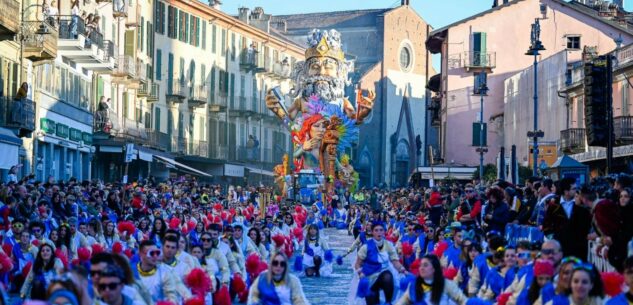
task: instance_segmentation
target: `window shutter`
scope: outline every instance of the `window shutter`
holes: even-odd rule
[[[206,49],[206,22],[202,21],[201,23],[202,27],[202,47],[205,51]]]
[[[216,25],[212,25],[211,30],[212,34],[211,36],[212,42],[211,40],[212,46],[212,53],[216,53],[217,37]]]
[[[173,38],[174,24],[174,15],[173,8],[170,6],[168,6],[168,21],[167,19],[168,27],[168,37]]]
[[[215,69],[216,71],[215,67],[212,67],[211,71],[210,80],[210,91],[212,96],[214,96],[215,90]]]
[[[203,84],[203,86],[206,82],[206,66],[207,65],[203,64],[201,66],[201,84]]]
[[[170,52],[168,56],[168,73],[167,78],[168,76],[168,82],[167,87],[168,85],[167,92],[170,94],[172,94],[173,81],[174,69],[173,64],[174,66],[174,57],[172,53]]]
[[[179,81],[182,83],[185,79],[185,61],[183,57],[180,57],[180,59],[179,64],[180,62],[179,69],[180,72],[179,77]]]
[[[161,110],[159,107],[155,107],[155,116],[154,120],[155,124],[155,130],[159,132],[160,132],[161,126]]]
[[[134,56],[135,50],[136,49],[135,42],[135,35],[134,30],[126,30],[125,35],[125,41],[124,54],[130,56]]]

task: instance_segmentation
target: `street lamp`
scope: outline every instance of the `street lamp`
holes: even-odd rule
[[[532,24],[531,35],[531,45],[525,55],[533,56],[534,60],[533,64],[534,68],[534,93],[533,97],[534,101],[534,130],[527,133],[528,137],[533,139],[533,175],[537,177],[538,169],[537,163],[538,159],[538,139],[544,136],[544,132],[538,129],[538,95],[537,76],[538,60],[537,56],[540,55],[539,51],[545,50],[545,48],[540,40],[540,27],[539,18],[536,18],[534,23]]]
[[[485,83],[481,83],[479,88],[480,102],[480,112],[479,125],[480,129],[479,140],[479,146],[476,150],[480,155],[479,175],[480,185],[483,186],[483,172],[484,154],[488,151],[487,147],[484,147],[484,110],[483,112],[484,107],[483,105],[484,97],[489,89]]]

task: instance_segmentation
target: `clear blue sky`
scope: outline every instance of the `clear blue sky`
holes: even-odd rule
[[[400,0],[223,0],[222,9],[225,12],[232,15],[236,15],[238,7],[242,6],[252,8],[259,6],[263,7],[265,12],[276,15],[317,12],[394,7],[400,5]],[[410,0],[411,6],[429,23],[436,29],[490,8],[494,0]],[[625,2],[625,8],[629,11],[633,10],[633,1],[629,0]],[[208,0],[201,0],[204,2]]]

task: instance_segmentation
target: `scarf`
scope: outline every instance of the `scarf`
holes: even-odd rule
[[[274,281],[268,282],[267,273],[264,273],[259,276],[258,288],[261,304],[266,305],[281,305],[281,302],[277,293],[275,289]]]

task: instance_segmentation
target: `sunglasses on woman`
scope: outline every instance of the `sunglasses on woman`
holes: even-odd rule
[[[278,267],[280,266],[285,268],[287,265],[288,264],[284,261],[275,260],[271,262],[273,267]]]

